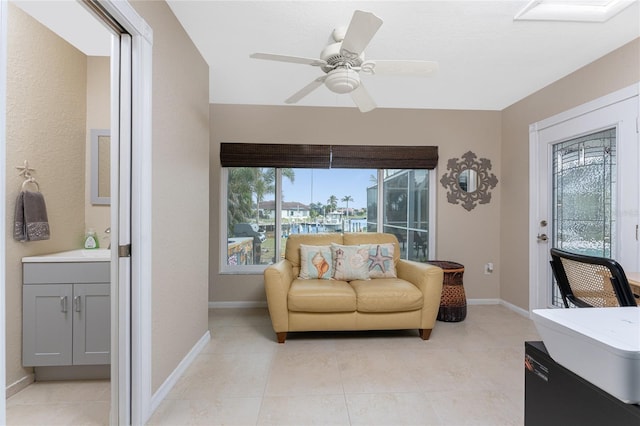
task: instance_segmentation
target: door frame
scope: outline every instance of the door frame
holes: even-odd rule
[[[0,424],[6,424],[6,303],[6,226],[0,226],[0,263],[0,385]],[[7,86],[7,20],[8,6],[6,1],[0,0],[0,94],[6,94]],[[6,200],[6,95],[0,95],[0,168],[0,200]],[[0,209],[0,223],[6,224],[6,203],[2,201],[2,206]]]
[[[112,398],[111,424],[144,424],[151,415],[151,269],[151,196],[152,64],[153,33],[151,28],[139,15],[128,2],[116,0],[79,0],[103,10],[131,35],[131,77],[129,89],[131,102],[123,105],[119,112],[120,117],[128,116],[130,146],[128,170],[131,181],[130,192],[119,195],[128,197],[124,205],[130,208],[130,215],[112,211],[112,219],[117,216],[120,227],[117,232],[113,232],[112,267],[112,293],[120,301],[127,301],[124,307],[112,302],[112,311],[117,313],[112,319],[112,337],[115,333],[116,348],[112,348],[112,360],[115,364],[118,386],[112,386]],[[6,334],[5,330],[6,250],[5,243],[0,245],[0,330],[0,424],[6,424]],[[0,93],[6,93],[7,69],[7,1],[0,0]],[[0,162],[3,172],[6,168],[6,96],[0,96]],[[118,258],[117,246],[131,244],[131,258]],[[6,200],[6,177],[4,172],[0,174],[0,199]],[[0,220],[5,221],[8,206],[3,202],[0,211]],[[6,241],[7,233],[4,225],[0,230],[0,241]],[[131,281],[117,283],[116,276]],[[120,262],[129,267],[120,268]]]
[[[100,7],[118,23],[130,36],[130,42],[121,43],[121,48],[131,49],[129,53],[121,51],[121,57],[127,56],[131,79],[127,81],[121,81],[121,87],[129,93],[131,98],[121,103],[120,113],[111,118],[119,117],[130,131],[119,135],[122,145],[117,153],[112,152],[112,156],[119,157],[120,167],[116,178],[121,204],[119,211],[112,210],[112,218],[117,217],[117,229],[112,229],[112,235],[117,237],[116,247],[131,245],[131,257],[119,257],[118,250],[113,250],[112,272],[116,273],[119,281],[130,278],[130,285],[119,285],[115,292],[119,301],[116,314],[111,324],[117,327],[117,337],[112,337],[112,342],[117,341],[118,370],[117,375],[119,383],[118,389],[112,388],[112,424],[144,424],[151,415],[151,255],[151,200],[152,66],[153,31],[128,2],[114,0],[90,1]]]
[[[550,288],[542,283],[546,283],[551,275],[550,267],[545,272],[549,277],[542,277],[541,262],[547,262],[547,256],[543,260],[536,236],[542,232],[539,222],[543,219],[550,221],[550,217],[541,217],[540,212],[550,210],[540,198],[541,188],[545,187],[548,194],[552,184],[547,175],[543,176],[543,169],[546,170],[546,165],[542,164],[539,157],[540,143],[539,132],[552,126],[560,124],[635,97],[640,109],[640,82],[632,85],[530,125],[529,130],[529,254],[529,311],[541,308],[546,308],[550,297]],[[638,134],[638,119],[636,115],[636,139]],[[640,188],[638,188],[638,199],[640,199]],[[640,163],[640,158],[635,158],[636,162]],[[550,222],[547,229],[551,227]]]

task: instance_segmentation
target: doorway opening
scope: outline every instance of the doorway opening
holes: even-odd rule
[[[619,262],[627,272],[640,271],[640,244],[638,237],[640,198],[639,179],[640,149],[637,128],[639,87],[634,85],[534,124],[530,126],[530,232],[532,236],[530,244],[530,309],[562,306],[549,265],[550,248],[560,248],[577,253],[611,258]]]
[[[149,414],[150,400],[150,320],[150,249],[140,236],[146,231],[138,223],[150,223],[150,202],[148,198],[130,195],[149,193],[150,178],[151,53],[153,32],[128,2],[83,0],[82,4],[99,16],[101,21],[114,31],[111,44],[112,48],[111,73],[113,79],[111,87],[111,165],[118,173],[111,173],[111,206],[110,210],[111,248],[111,380],[113,384],[111,391],[110,424],[143,424]],[[0,2],[0,71],[2,94],[6,93],[8,12],[11,5],[7,2]],[[6,121],[7,103],[4,95],[0,101],[0,158],[7,169],[11,166],[6,158],[7,125]],[[0,249],[0,302],[3,313],[8,304],[7,298],[6,263],[7,251],[4,243]],[[0,340],[3,345],[0,352],[0,364],[6,365],[7,336],[4,325],[0,331]],[[0,394],[0,423],[4,423],[6,416],[6,386]],[[117,248],[131,246],[132,240],[138,254],[134,256],[119,256]],[[8,201],[6,175],[2,173],[0,195]],[[10,201],[3,204],[0,214],[4,219],[11,214]],[[4,228],[0,230],[0,241],[9,238]],[[6,371],[3,367],[1,378],[7,383]],[[55,7],[72,2],[55,2]],[[133,162],[132,150],[137,153]],[[41,142],[46,146],[46,138]]]

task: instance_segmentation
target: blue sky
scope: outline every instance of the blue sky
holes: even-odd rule
[[[348,203],[350,208],[366,208],[366,188],[372,185],[370,175],[376,175],[377,170],[348,169],[295,169],[295,178],[293,184],[283,177],[283,200],[290,202],[300,202],[308,205],[312,202],[326,204],[331,195],[335,195],[338,199],[338,207],[345,207],[346,203],[339,201],[348,194],[355,200]],[[272,199],[273,195],[267,195],[265,199]]]

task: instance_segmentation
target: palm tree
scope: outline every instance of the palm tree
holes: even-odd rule
[[[259,216],[260,208],[259,206],[262,201],[264,201],[264,195],[267,193],[273,193],[276,186],[268,184],[262,177],[258,176],[254,183],[254,187],[253,189],[256,195],[256,224],[260,223],[259,222]]]
[[[261,169],[261,176],[269,186],[275,186],[275,168],[267,168],[265,169]],[[282,168],[281,170],[282,176],[288,179],[292,183],[294,183],[295,175],[295,171],[291,168]]]
[[[255,213],[256,223],[258,223],[259,215],[259,204],[264,200],[264,195],[275,193],[275,168],[261,168],[240,167],[229,169],[228,186],[228,227],[231,231],[235,223],[248,222],[250,217]],[[282,175],[287,178],[293,183],[295,176],[295,172],[290,168],[283,168]],[[253,209],[253,194],[255,194],[255,212]]]
[[[337,209],[338,199],[335,195],[331,195],[327,201],[327,207],[329,212],[332,212],[336,210]]]
[[[310,218],[312,219],[316,219],[317,217],[322,215],[324,207],[322,203],[318,202],[319,203],[311,203],[310,206]]]
[[[348,221],[349,207],[349,201],[354,201],[354,199],[349,195],[345,195],[341,200],[341,201],[346,202],[346,211],[347,219]]]
[[[252,216],[252,204],[253,182],[255,178],[255,174],[253,169],[244,167],[238,168],[230,168],[228,178],[228,196],[227,200],[228,218],[228,223],[227,223],[229,235],[232,235],[233,226],[237,223],[246,222],[248,218]]]

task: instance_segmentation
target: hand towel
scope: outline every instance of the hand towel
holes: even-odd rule
[[[45,201],[43,196],[40,192],[22,191],[19,195],[16,202],[14,230],[14,239],[21,241],[31,241],[46,240],[50,238],[50,231]]]

